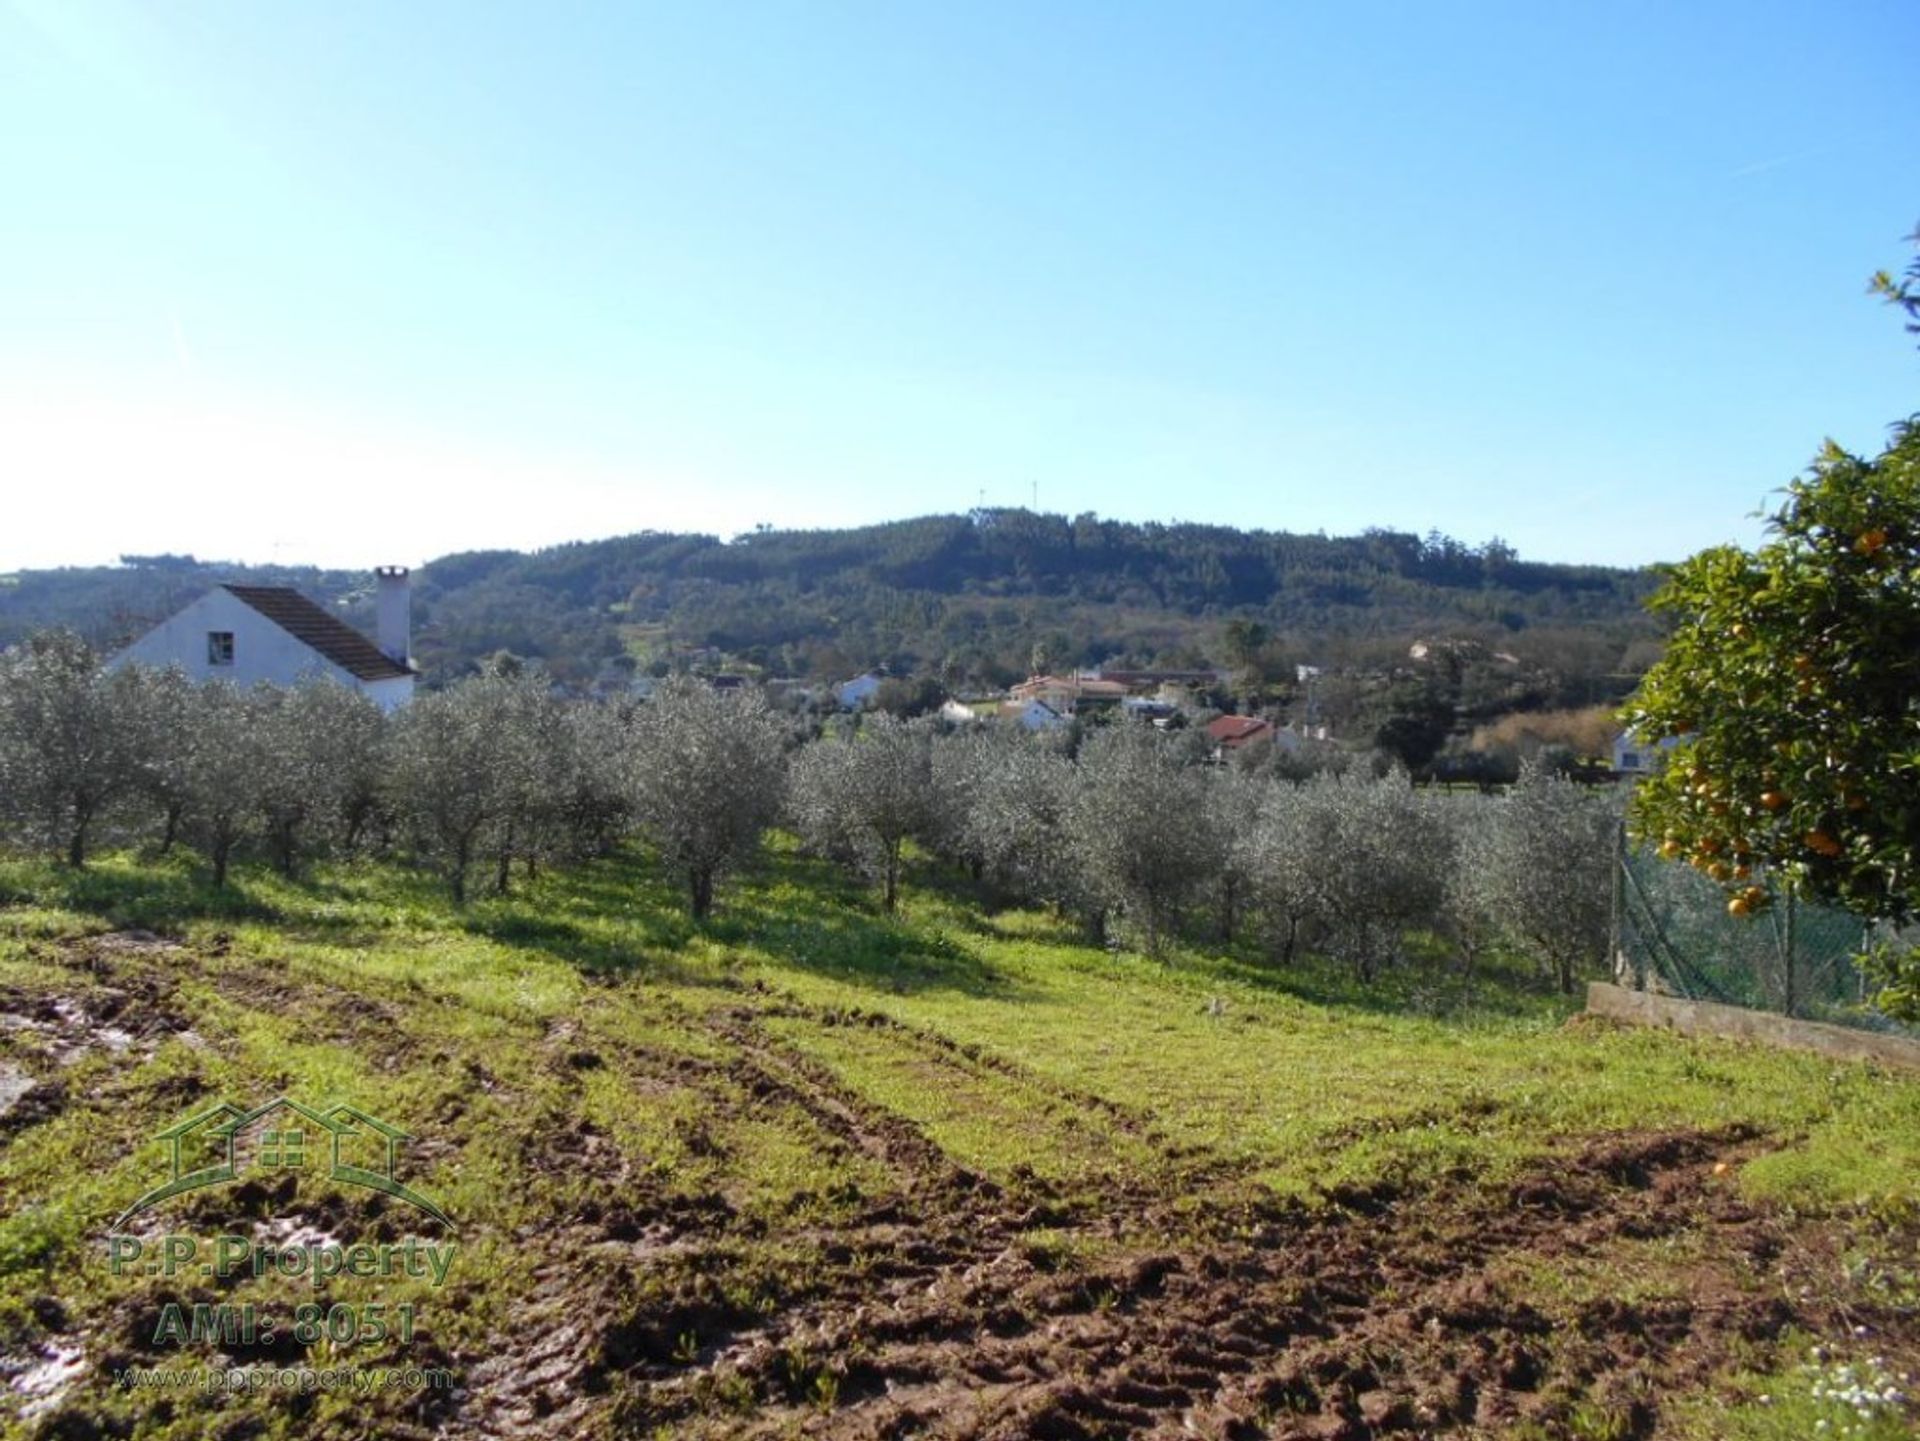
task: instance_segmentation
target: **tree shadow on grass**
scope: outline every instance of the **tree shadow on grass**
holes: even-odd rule
[[[644,975],[694,985],[729,985],[725,968],[687,963],[684,957],[697,938],[768,962],[898,995],[937,989],[1005,996],[1012,985],[980,957],[939,931],[880,913],[873,898],[824,863],[789,851],[774,851],[750,872],[730,878],[719,892],[715,913],[703,923],[693,922],[684,896],[665,873],[629,852],[553,876],[508,897],[474,902],[457,922],[471,935],[556,957],[600,976]]]
[[[713,939],[759,952],[774,963],[886,993],[907,994],[941,990],[1006,999],[1017,995],[1017,983],[951,934],[912,916],[912,895],[906,896],[907,914],[888,916],[871,890],[856,884],[829,863],[788,850],[772,851],[749,882],[738,886],[706,930]]]
[[[98,917],[114,928],[177,934],[192,920],[275,921],[282,917],[278,906],[256,894],[237,871],[224,889],[213,887],[203,866],[184,858],[136,863],[119,856],[105,856],[78,870],[63,865],[9,865],[0,876],[0,904],[50,906]]]
[[[1480,1019],[1561,1021],[1578,1003],[1557,994],[1532,971],[1510,958],[1498,956],[1484,960],[1471,975],[1462,975],[1454,965],[1420,953],[1417,945],[1408,959],[1364,983],[1350,968],[1314,954],[1300,954],[1285,966],[1253,946],[1242,944],[1229,953],[1209,955],[1202,964],[1224,978],[1313,1005],[1380,1016],[1411,1017],[1458,1022]]]

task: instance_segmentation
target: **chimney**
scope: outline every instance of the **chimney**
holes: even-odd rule
[[[379,649],[391,659],[403,665],[410,665],[410,593],[409,570],[403,566],[381,566],[374,569],[377,580],[376,641]]]

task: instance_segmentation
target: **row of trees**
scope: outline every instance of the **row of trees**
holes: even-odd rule
[[[999,728],[954,734],[880,714],[806,741],[757,697],[676,682],[643,706],[566,702],[537,674],[498,669],[419,699],[390,717],[359,694],[325,684],[286,690],[193,684],[176,672],[108,671],[74,638],[52,634],[0,657],[0,820],[14,840],[52,849],[79,866],[98,842],[134,838],[195,847],[222,884],[235,854],[258,851],[290,874],[310,855],[378,848],[434,867],[463,902],[478,876],[503,892],[517,874],[607,851],[629,834],[645,837],[703,919],[726,873],[753,860],[766,829],[779,823],[872,882],[888,911],[897,904],[908,848],[918,846],[1011,897],[1073,915],[1098,940],[1122,931],[1154,952],[1180,933],[1264,940],[1283,961],[1307,946],[1343,960],[1367,981],[1400,958],[1409,933],[1425,929],[1450,937],[1463,964],[1498,942],[1528,949],[1565,985],[1604,952],[1615,812],[1605,799],[1534,770],[1504,799],[1418,792],[1401,773],[1322,773],[1303,783],[1209,764],[1203,736],[1118,724],[1070,741]]]

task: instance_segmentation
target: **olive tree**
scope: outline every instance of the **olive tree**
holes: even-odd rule
[[[1319,898],[1314,883],[1313,841],[1310,832],[1310,811],[1301,786],[1285,783],[1268,783],[1258,792],[1253,813],[1233,839],[1234,863],[1246,878],[1247,900],[1282,964],[1290,964],[1310,932]]]
[[[964,868],[975,881],[985,879],[1001,838],[993,825],[983,824],[980,815],[998,778],[1012,768],[1030,748],[1028,734],[1014,727],[971,728],[936,733],[931,747],[929,813],[920,838],[944,858]]]
[[[712,910],[716,880],[747,862],[757,851],[764,833],[781,812],[786,784],[785,724],[758,694],[720,692],[698,682],[683,680],[664,685],[636,719],[630,758],[633,805],[640,824],[664,861],[685,883],[694,920],[705,920]]]
[[[1572,993],[1580,972],[1603,963],[1610,933],[1612,884],[1620,813],[1609,797],[1550,773],[1542,766],[1526,764],[1515,787],[1489,807],[1492,824],[1470,862],[1483,868],[1491,911],[1506,939],[1538,960],[1565,993]]]
[[[467,900],[469,868],[503,836],[523,794],[522,769],[531,746],[514,728],[527,712],[517,693],[525,679],[492,672],[467,679],[448,689],[416,697],[393,721],[388,798],[417,855],[441,871],[457,904]]]
[[[182,785],[181,831],[188,841],[208,859],[215,886],[224,886],[235,850],[262,831],[277,758],[272,716],[284,697],[266,687],[249,693],[221,680],[194,686],[184,728],[169,737],[173,753],[168,766]]]
[[[1212,872],[1211,850],[1196,839],[1204,824],[1206,800],[1203,778],[1197,769],[1181,765],[1166,739],[1146,727],[1114,725],[1093,733],[1081,746],[1077,760],[1077,781],[1069,797],[1064,827],[1085,887],[1109,909],[1119,911],[1140,928],[1149,951],[1157,954],[1181,910]]]
[[[1503,885],[1505,874],[1499,842],[1503,801],[1480,792],[1447,796],[1435,809],[1436,817],[1449,833],[1448,847],[1451,859],[1443,886],[1437,923],[1458,954],[1462,973],[1470,976],[1482,955],[1508,932]]]
[[[386,719],[375,702],[363,694],[332,682],[318,680],[282,691],[263,688],[256,692],[266,744],[261,801],[266,845],[279,871],[291,877],[305,853],[336,842],[352,847],[377,809]]]
[[[1402,956],[1408,929],[1431,922],[1441,907],[1450,861],[1448,832],[1428,801],[1413,790],[1404,772],[1395,770],[1378,779],[1362,776],[1323,776],[1299,789],[1305,865],[1302,881],[1323,950],[1352,966],[1361,982],[1370,982]]]
[[[570,768],[564,784],[561,819],[568,854],[579,858],[608,855],[631,827],[633,816],[632,751],[636,721],[632,702],[610,702],[569,707],[565,712]]]
[[[544,862],[567,854],[566,809],[577,769],[574,745],[577,733],[566,722],[566,707],[554,694],[544,674],[515,667],[482,678],[490,684],[495,716],[497,756],[503,791],[501,814],[491,832],[494,864],[493,893],[506,894],[510,887],[512,862],[521,860],[530,878]]]
[[[1086,883],[1066,822],[1079,777],[1074,761],[1039,737],[1017,736],[998,748],[978,780],[966,818],[965,847],[979,859],[984,875],[1016,896],[1080,916],[1099,939],[1103,937],[1104,909]]]
[[[1274,785],[1233,768],[1217,768],[1205,773],[1201,813],[1192,835],[1193,844],[1210,877],[1215,909],[1214,930],[1217,941],[1231,944],[1238,936],[1243,914],[1252,903],[1254,887],[1254,858],[1245,840],[1256,830],[1262,798]]]
[[[76,868],[84,865],[98,826],[139,794],[141,781],[139,677],[130,670],[104,671],[96,654],[74,634],[62,630],[38,636],[0,655],[0,804],[9,826],[33,844],[49,847]]]
[[[794,761],[790,798],[797,829],[815,849],[855,866],[881,888],[884,907],[890,913],[896,909],[903,843],[930,826],[932,814],[931,730],[922,723],[903,722],[882,712],[863,716],[858,729],[845,739],[824,739],[804,747]]]
[[[141,797],[159,812],[161,823],[160,854],[169,854],[178,839],[191,777],[187,771],[190,738],[198,700],[198,685],[179,666],[160,669],[129,667],[135,677],[134,710]]]

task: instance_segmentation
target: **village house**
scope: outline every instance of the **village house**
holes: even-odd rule
[[[885,678],[880,671],[868,671],[836,686],[834,693],[841,708],[848,710],[857,710],[872,702]]]
[[[417,676],[410,657],[410,574],[403,566],[377,569],[377,639],[370,639],[292,587],[227,584],[215,588],[145,634],[107,663],[112,667],[135,664],[157,668],[176,667],[197,681],[223,679],[244,687],[261,683],[288,686],[314,680],[331,680],[364,693],[389,713],[411,701]]]
[[[1276,733],[1272,723],[1262,718],[1233,715],[1224,715],[1207,724],[1206,733],[1215,742],[1216,755],[1227,753],[1259,740],[1271,740]]]
[[[1034,677],[1011,688],[1010,694],[1015,701],[1039,701],[1060,716],[1069,716],[1089,706],[1116,706],[1129,694],[1129,687],[1117,681],[1085,676],[1064,677],[1044,675]]]
[[[1019,724],[1030,731],[1045,731],[1057,729],[1068,724],[1067,717],[1054,709],[1044,701],[1033,697],[1006,701],[1001,708],[1002,718]]]
[[[1677,746],[1679,742],[1677,737],[1663,737],[1657,742],[1651,742],[1624,731],[1612,743],[1612,769],[1621,776],[1639,776],[1649,774],[1655,769],[1659,755]]]

